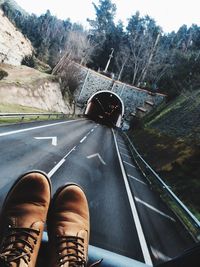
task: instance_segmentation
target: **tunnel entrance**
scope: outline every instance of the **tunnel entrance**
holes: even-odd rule
[[[124,114],[124,105],[122,101],[119,96],[115,93],[108,91],[104,90],[106,91],[101,91],[96,93],[89,98],[86,109],[85,114],[86,115],[93,120],[94,120],[112,127],[117,126],[115,127],[120,127],[121,125],[121,121]]]

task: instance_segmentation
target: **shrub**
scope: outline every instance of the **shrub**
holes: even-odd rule
[[[68,97],[70,105],[72,105],[72,104],[74,100],[74,95],[76,90],[79,86],[81,81],[81,75],[80,70],[73,62],[69,61],[64,64],[62,68],[57,74],[60,79],[61,83],[61,89],[63,97]]]
[[[35,60],[33,55],[27,55],[22,59],[21,64],[24,65],[25,65],[32,68],[35,68],[36,65]]]
[[[0,70],[0,80],[4,79],[3,78],[8,76],[8,74],[5,70],[1,69]]]

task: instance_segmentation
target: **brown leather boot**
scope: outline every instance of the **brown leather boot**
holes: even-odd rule
[[[0,247],[0,266],[21,267],[35,267],[37,256],[41,241],[43,231],[51,196],[51,185],[47,175],[39,171],[33,171],[25,174],[18,179],[12,187],[7,196],[4,202],[0,219],[0,236],[1,240]]]
[[[50,262],[50,267],[74,267],[78,266],[82,267],[86,266],[87,261],[88,257],[88,248],[90,228],[89,217],[89,210],[87,200],[85,194],[79,186],[75,184],[69,184],[61,188],[55,195],[53,199],[48,218],[47,222],[48,234],[49,238]]]

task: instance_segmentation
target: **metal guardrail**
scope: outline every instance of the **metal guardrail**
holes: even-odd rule
[[[142,157],[138,152],[132,143],[130,139],[126,133],[122,133],[126,138],[128,145],[135,160],[138,166],[142,172],[146,177],[151,184],[155,185],[160,188],[156,188],[172,210],[178,217],[193,237],[197,243],[200,241],[200,222],[192,213],[183,203],[174,193],[169,187],[159,176],[151,167]]]
[[[59,118],[59,117],[63,118],[67,115],[63,113],[0,113],[0,118],[18,118],[18,117],[22,119],[22,120],[26,117],[32,117],[36,116],[37,119],[44,116],[48,116],[48,120],[49,119],[52,117],[54,117]]]

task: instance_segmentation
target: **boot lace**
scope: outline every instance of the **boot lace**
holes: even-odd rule
[[[84,253],[84,239],[80,237],[76,236],[57,236],[57,244],[59,249],[58,254],[58,262],[57,262],[59,267],[63,267],[65,263],[69,263],[69,267],[86,267],[87,262],[86,261]],[[89,266],[92,267],[96,266],[101,263],[102,260],[101,260]]]
[[[31,260],[31,254],[33,253],[34,247],[37,242],[37,236],[39,236],[40,232],[40,230],[33,229],[29,228],[18,228],[10,226],[9,227],[7,233],[3,240],[1,245],[0,256],[0,263],[3,263],[5,267],[6,266],[10,266],[12,261],[17,263],[21,260],[19,259],[23,259],[26,264],[28,265]]]

